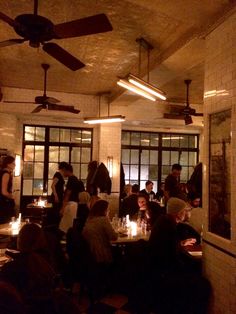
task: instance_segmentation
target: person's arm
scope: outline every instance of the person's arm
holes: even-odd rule
[[[64,194],[63,202],[62,207],[60,211],[60,214],[63,215],[64,211],[66,206],[69,201],[72,191],[68,189],[67,188]]]
[[[1,190],[2,195],[3,195],[8,198],[10,199],[14,199],[14,197],[12,193],[10,193],[7,191],[8,185],[10,178],[10,174],[8,173],[4,173],[2,177],[2,192]]]
[[[106,232],[108,236],[110,241],[112,241],[117,240],[118,236],[118,233],[116,233],[111,224],[108,217],[105,217],[105,221],[104,225],[106,230]]]
[[[56,177],[54,177],[53,180],[51,187],[54,197],[55,203],[58,203],[59,201],[56,189],[56,184],[58,183],[59,179]]]

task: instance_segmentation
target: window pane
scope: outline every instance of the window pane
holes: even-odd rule
[[[197,136],[193,135],[189,135],[189,148],[197,148],[198,141],[197,140]]]
[[[179,163],[179,152],[177,151],[171,151],[171,165],[176,164],[174,163]]]
[[[158,170],[157,166],[151,165],[149,167],[149,174],[148,179],[152,180],[153,181],[157,180],[158,178]]]
[[[64,161],[68,162],[69,160],[69,147],[62,147],[64,146],[60,147],[59,160],[60,162]]]
[[[197,153],[195,152],[189,152],[189,166],[195,166],[197,162]]]
[[[49,179],[53,178],[53,177],[55,173],[58,169],[58,163],[49,163],[48,175]]]
[[[131,145],[140,145],[140,133],[138,132],[132,132],[131,135]]]
[[[50,128],[50,133],[49,137],[51,142],[59,142],[59,128]]]
[[[130,179],[135,180],[139,179],[138,178],[138,166],[136,165],[132,166],[130,168]]]
[[[78,177],[79,179],[80,177],[80,164],[73,164],[72,162],[71,166],[72,164],[73,170],[74,175]]]
[[[23,177],[26,178],[33,178],[33,172],[34,164],[31,162],[24,162]]]
[[[145,186],[146,180],[142,181],[140,181],[140,190],[146,189],[145,188]]]
[[[178,149],[179,146],[180,136],[178,135],[171,135],[171,147],[177,147]]]
[[[44,146],[35,146],[35,161],[44,161]]]
[[[141,133],[141,146],[149,146],[150,144],[149,133]]]
[[[71,142],[76,143],[80,143],[82,142],[81,131],[82,130],[71,130]]]
[[[73,147],[71,151],[71,162],[80,162],[80,154],[81,148],[79,147]]]
[[[91,144],[92,140],[92,132],[88,130],[82,130],[82,143],[85,144]]]
[[[36,179],[34,180],[33,181],[33,195],[42,195],[43,191],[43,180],[40,180]]]
[[[158,163],[158,151],[150,151],[150,164],[152,164],[157,165]]]
[[[165,147],[170,147],[171,143],[171,135],[169,134],[163,134],[162,137],[162,146]]]
[[[123,131],[122,134],[121,144],[124,145],[130,145],[130,132],[127,132]]]
[[[59,147],[57,146],[50,146],[49,149],[49,162],[58,162],[59,158]]]
[[[185,183],[188,179],[188,167],[182,167],[181,175],[180,179],[182,183],[183,181]]]
[[[33,161],[34,157],[34,146],[32,145],[27,145],[25,146],[24,155],[24,160],[27,161]]]
[[[187,166],[188,164],[188,152],[182,152],[181,156],[180,157],[180,164],[183,166]]]
[[[52,193],[51,185],[52,185],[53,180],[48,180],[48,195],[51,195]]]
[[[131,159],[130,163],[133,164],[138,164],[139,162],[139,150],[131,150]]]
[[[142,164],[140,171],[141,169],[140,174],[140,179],[143,180],[148,180],[149,178],[149,167],[147,166],[143,166]]]
[[[126,149],[122,149],[122,163],[124,164],[128,164],[130,160],[129,159],[130,154],[130,150]]]
[[[34,178],[43,178],[43,174],[44,164],[42,163],[38,163],[40,162],[34,164]]]
[[[147,150],[142,150],[141,157],[141,164],[149,164],[149,151]]]
[[[81,162],[89,163],[88,162],[90,161],[91,157],[91,149],[89,148],[82,148],[81,151],[81,155],[82,153],[81,158]]]
[[[88,165],[86,164],[81,164],[81,172],[80,177],[83,181],[84,180],[87,178],[88,171],[87,168],[88,170]]]
[[[70,142],[70,129],[60,129],[60,142]]]
[[[35,140],[36,141],[45,141],[45,128],[43,127],[36,127]]]
[[[164,181],[167,176],[171,171],[171,166],[162,166],[162,174],[161,181]]]
[[[23,195],[32,195],[32,192],[33,180],[23,180]]]
[[[130,178],[129,175],[129,168],[131,168],[127,165],[123,165],[123,167],[125,175],[125,180],[128,180],[128,182]]]
[[[25,129],[25,140],[28,141],[33,141],[34,139],[35,127],[26,126]]]
[[[168,151],[162,151],[162,164],[165,165],[170,165],[171,164],[170,157],[170,152]]]
[[[150,137],[150,145],[153,146],[159,146],[159,135],[157,134],[152,134],[151,132]]]
[[[180,147],[184,147],[187,148],[188,146],[188,135],[181,135],[180,140]]]

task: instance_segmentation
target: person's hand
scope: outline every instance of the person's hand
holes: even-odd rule
[[[194,238],[191,238],[184,240],[180,242],[181,246],[191,246],[196,243],[196,239]]]

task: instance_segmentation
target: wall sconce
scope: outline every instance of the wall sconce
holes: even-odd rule
[[[15,165],[14,176],[20,176],[21,172],[21,156],[17,154],[16,153],[15,160]]]
[[[113,174],[113,157],[112,156],[108,156],[107,159],[107,166],[109,173],[110,178],[112,178]]]

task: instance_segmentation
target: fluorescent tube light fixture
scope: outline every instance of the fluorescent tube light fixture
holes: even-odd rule
[[[109,123],[121,122],[125,121],[125,116],[119,115],[114,115],[112,116],[95,117],[92,117],[84,118],[84,123],[91,124]]]
[[[166,96],[165,96],[164,92],[147,82],[131,74],[129,74],[128,79],[129,82],[134,85],[148,93],[163,100],[166,100]]]
[[[147,92],[132,84],[128,81],[124,79],[120,79],[117,83],[118,85],[127,89],[148,99],[154,101],[156,101],[156,98],[151,95]]]

